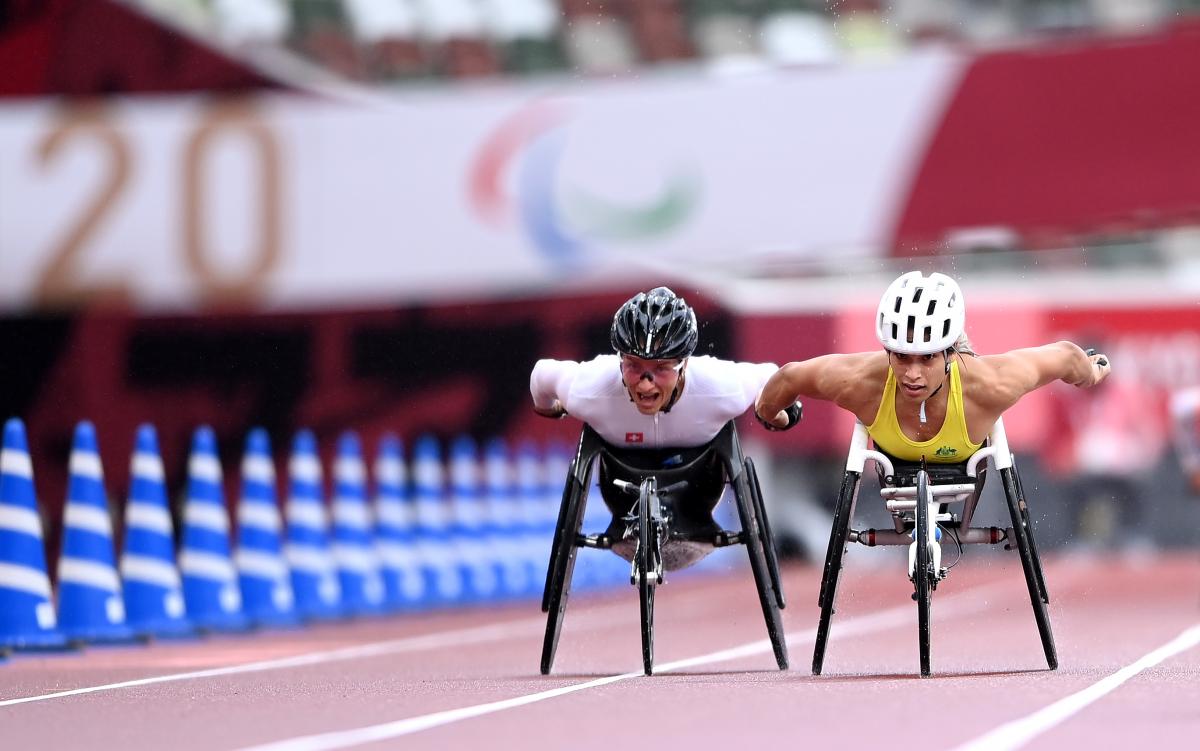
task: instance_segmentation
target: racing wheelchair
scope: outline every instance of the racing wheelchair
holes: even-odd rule
[[[551,550],[541,609],[548,615],[540,667],[542,675],[550,673],[558,644],[578,550],[582,547],[613,550],[614,546],[633,541],[630,582],[638,588],[641,616],[641,641],[644,674],[653,674],[653,617],[655,588],[664,583],[664,553],[673,543],[689,542],[718,547],[745,544],[765,621],[779,670],[788,668],[788,657],[780,610],[786,606],[780,583],[778,562],[754,464],[743,455],[734,422],[729,421],[712,441],[687,455],[686,460],[672,466],[647,468],[638,460],[644,452],[618,449],[604,441],[589,425],[584,424],[576,452],[567,475]],[[671,500],[715,465],[720,483],[733,488],[741,531],[722,530],[710,517],[690,533],[675,526],[677,511]],[[592,474],[594,465],[600,466],[600,477],[631,499],[628,514],[616,515],[606,532],[587,534],[580,532]]]
[[[952,538],[960,549],[967,544],[1005,544],[1005,548],[1018,550],[1047,664],[1051,670],[1057,668],[1057,654],[1046,608],[1050,600],[1034,538],[1025,493],[1008,444],[1002,420],[997,421],[985,445],[960,464],[928,464],[903,461],[868,447],[868,433],[860,421],[855,424],[840,492],[836,505],[818,601],[821,610],[812,664],[813,675],[821,674],[844,554],[850,541],[866,545],[908,545],[908,576],[913,583],[918,612],[918,634],[921,677],[930,676],[930,625],[932,593],[948,572],[940,560],[943,538]],[[851,529],[861,479],[867,458],[873,460],[880,480],[880,493],[893,520],[894,530]],[[971,527],[971,521],[983,488],[988,463],[999,472],[1013,527]]]

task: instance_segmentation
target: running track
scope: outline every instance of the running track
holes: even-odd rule
[[[816,566],[793,566],[784,571],[792,670],[775,670],[748,570],[741,568],[724,575],[673,579],[658,592],[655,677],[641,676],[637,605],[633,589],[572,599],[553,675],[537,672],[544,621],[535,604],[372,620],[272,632],[47,655],[18,655],[0,666],[0,734],[5,749],[236,749],[259,746],[280,751],[352,748],[437,748],[605,749],[626,745],[712,749],[762,742],[803,748],[876,747],[997,751],[1004,749],[1125,748],[1168,744],[1190,748],[1200,735],[1200,561],[1191,555],[1136,562],[1048,560],[1047,575],[1061,666],[1047,672],[1015,554],[969,557],[934,594],[933,678],[917,678],[916,614],[898,562],[863,564],[893,552],[850,548],[823,676],[809,674],[819,576]]]

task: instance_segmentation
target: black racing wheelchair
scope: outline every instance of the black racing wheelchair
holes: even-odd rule
[[[785,607],[778,562],[753,460],[743,456],[735,425],[731,420],[709,444],[682,452],[676,451],[663,463],[663,457],[647,450],[622,450],[607,443],[585,423],[567,476],[552,545],[541,609],[548,614],[540,668],[544,676],[552,669],[564,617],[578,550],[585,547],[630,553],[631,583],[639,590],[643,666],[646,676],[653,673],[653,616],[655,588],[665,582],[664,571],[671,570],[670,553],[684,544],[717,547],[745,544],[777,666],[783,671],[789,664],[780,610]],[[727,531],[715,523],[707,506],[699,513],[674,502],[689,492],[714,491],[717,499],[727,485],[733,489],[741,531]],[[600,467],[600,489],[614,488],[604,497],[614,518],[605,532],[586,534],[580,532],[594,465]],[[676,568],[691,565],[681,558]],[[624,495],[624,504],[615,500]],[[709,483],[713,488],[697,487]]]
[[[813,675],[821,674],[843,559],[849,541],[867,545],[909,545],[908,570],[917,604],[920,671],[923,678],[930,675],[930,625],[932,593],[948,572],[940,560],[943,535],[959,546],[970,544],[1005,544],[1005,548],[1018,550],[1047,664],[1052,671],[1058,664],[1055,644],[1046,608],[1050,601],[1034,537],[1026,497],[1007,441],[1002,421],[998,420],[986,443],[965,462],[954,464],[930,464],[901,461],[881,451],[868,449],[868,432],[860,422],[856,423],[834,517],[818,600],[821,610],[812,664]],[[873,459],[880,479],[880,493],[893,520],[894,530],[854,530],[851,526],[866,460]],[[971,527],[971,523],[984,483],[988,462],[999,472],[1013,527]],[[955,512],[950,508],[962,503]]]

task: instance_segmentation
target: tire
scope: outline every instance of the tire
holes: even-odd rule
[[[860,478],[859,473],[847,471],[844,476],[835,511],[824,567],[818,602],[821,612],[816,635],[812,664],[812,674],[821,675],[830,630],[842,560],[848,541],[849,528],[853,511],[854,499]]]
[[[1028,542],[1035,575],[1041,599],[1044,604],[1049,604],[1050,600],[1037,547],[1029,514],[1027,500],[1024,492],[1019,473],[1014,462],[1011,469],[1014,478],[1018,501],[1025,533]]]
[[[1039,585],[1040,565],[1036,560],[1031,538],[1026,527],[1014,469],[1008,468],[1000,471],[1008,504],[1018,551],[1020,556],[1034,614],[1048,667],[1052,670],[1056,670],[1058,665],[1057,654],[1052,629],[1043,596],[1044,585]]]
[[[931,675],[930,656],[930,617],[932,586],[934,575],[928,542],[932,520],[929,515],[929,504],[930,496],[928,474],[922,470],[917,473],[917,491],[914,532],[916,545],[914,577],[915,591],[918,609],[918,630],[921,677],[927,677]]]
[[[572,475],[568,480],[568,484],[560,514],[562,521],[553,540],[551,557],[552,567],[547,573],[547,582],[543,597],[547,614],[547,622],[540,664],[541,675],[549,674],[554,660],[567,604],[573,571],[578,550],[574,540],[582,525],[585,487],[571,492]]]
[[[779,609],[785,609],[786,603],[781,584],[777,552],[774,541],[773,535],[767,515],[755,466],[752,459],[746,457],[743,470],[747,475],[748,486],[752,494],[755,513],[758,519],[761,542],[763,547],[776,602]]]
[[[573,461],[569,468],[560,502],[560,506],[551,546],[550,557],[548,563],[541,607],[542,612],[549,612],[552,586],[556,571],[559,566],[559,556],[563,553],[558,543],[562,536],[563,530],[567,523],[567,516],[576,487],[575,478],[575,462]]]
[[[748,479],[743,471],[736,481],[739,485],[735,492],[739,517],[755,583],[768,634],[779,670],[787,670],[789,663],[785,633],[776,595],[773,590],[769,567],[764,549],[760,525],[750,493]]]
[[[650,495],[646,488],[647,483],[643,483],[643,488],[639,498],[639,542],[637,554],[637,563],[640,574],[638,584],[641,619],[641,638],[644,673],[648,676],[653,674],[653,623],[654,599],[656,582],[651,580],[651,574],[657,573],[659,554],[659,541],[656,528],[658,521],[654,516]]]

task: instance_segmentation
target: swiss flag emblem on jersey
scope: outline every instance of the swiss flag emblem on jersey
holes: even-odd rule
[[[627,432],[625,435],[625,443],[630,444],[640,444],[644,442],[644,434],[640,432]]]

